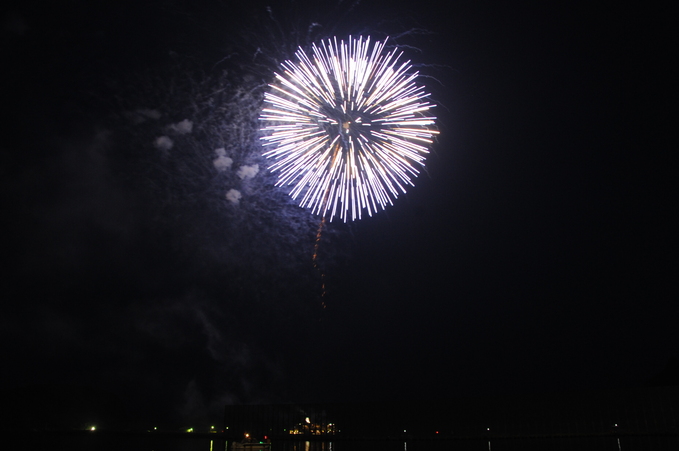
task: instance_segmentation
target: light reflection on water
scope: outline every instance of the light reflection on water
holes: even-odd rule
[[[93,436],[59,436],[28,440],[26,448],[30,450],[47,449],[62,449],[66,451],[83,451],[87,450],[122,451],[231,451],[231,443],[216,439],[195,439],[147,437],[100,437]],[[663,436],[631,436],[615,437],[611,436],[508,439],[492,438],[492,451],[592,451],[611,450],[627,451],[668,450],[677,451],[679,447],[679,437],[675,435]],[[274,441],[267,451],[483,451],[490,446],[487,438],[452,440],[353,440],[328,442],[318,441]],[[2,449],[11,449],[3,445]]]
[[[562,437],[546,438],[506,439],[494,438],[490,441],[486,438],[474,438],[454,440],[380,440],[325,442],[274,442],[271,446],[271,451],[448,451],[484,451],[492,447],[492,451],[599,451],[604,450],[617,451],[646,451],[650,450],[659,451],[670,450],[675,451],[679,450],[679,436],[630,436],[626,437],[594,436],[592,437]]]

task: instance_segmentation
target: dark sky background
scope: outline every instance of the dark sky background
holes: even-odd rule
[[[3,212],[3,313],[0,317],[1,385],[6,396],[24,405],[48,404],[70,421],[176,425],[218,422],[225,403],[421,400],[627,388],[650,384],[679,353],[673,184],[676,143],[676,88],[669,88],[670,64],[662,44],[670,35],[669,14],[652,15],[629,7],[579,9],[571,2],[552,2],[538,7],[516,2],[466,1],[441,4],[427,0],[408,4],[374,1],[360,3],[270,2],[276,21],[271,21],[264,2],[56,2],[21,2],[3,13],[3,130],[1,169]],[[421,70],[436,106],[440,137],[416,186],[386,211],[353,224],[328,226],[319,246],[322,280],[310,264],[317,222],[267,187],[266,171],[243,183],[241,209],[229,205],[220,190],[226,182],[210,166],[216,144],[201,141],[208,133],[178,105],[174,110],[167,84],[140,82],[148,72],[170,78],[184,67],[198,67],[212,75],[226,68],[235,80],[267,80],[262,69],[248,66],[259,39],[305,33],[311,21],[340,36],[365,31],[377,36],[424,29],[398,39]],[[194,121],[193,142],[175,138],[184,162],[198,168],[199,187],[179,169],[167,169],[151,138],[185,117]],[[132,134],[124,109],[154,108],[163,114]],[[244,151],[234,165],[255,161]],[[288,42],[268,42],[283,54]]]

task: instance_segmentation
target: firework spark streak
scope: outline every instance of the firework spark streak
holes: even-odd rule
[[[268,169],[278,175],[277,186],[291,186],[290,196],[302,206],[331,220],[338,215],[343,221],[360,219],[363,209],[370,215],[389,204],[410,185],[424,165],[433,136],[438,133],[434,128],[435,117],[426,116],[433,105],[425,100],[430,95],[414,82],[419,73],[411,73],[410,61],[399,62],[403,52],[385,51],[386,41],[371,43],[369,37],[348,38],[348,42],[329,40],[313,45],[311,57],[301,47],[296,53],[297,61],[286,61],[281,64],[282,74],[275,74],[276,81],[265,95],[266,106],[258,117],[262,123],[264,157],[274,160]]]

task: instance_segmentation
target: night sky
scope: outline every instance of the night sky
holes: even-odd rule
[[[89,421],[119,425],[218,423],[225,403],[250,403],[427,400],[629,388],[651,384],[679,354],[673,185],[676,148],[676,87],[671,87],[670,54],[662,50],[670,29],[668,17],[626,7],[577,9],[572,2],[552,2],[538,7],[518,2],[454,1],[444,7],[434,2],[269,2],[223,2],[154,0],[149,2],[21,2],[3,13],[3,126],[0,167],[3,220],[3,313],[0,317],[1,388],[16,405],[47,405],[77,426]],[[237,177],[236,168],[259,163],[257,137],[246,132],[275,66],[308,37],[359,35],[392,36],[419,70],[436,106],[440,136],[415,187],[385,211],[351,224],[332,223],[324,229],[319,246],[318,271],[311,258],[320,219],[295,206],[261,166],[253,177]],[[212,164],[221,146],[233,160],[233,167],[222,174]],[[244,193],[238,206],[224,198],[230,187]],[[163,134],[176,144],[166,152],[153,141]],[[193,122],[193,132],[182,135],[175,127],[185,118]],[[223,94],[217,94],[219,77],[225,77]]]

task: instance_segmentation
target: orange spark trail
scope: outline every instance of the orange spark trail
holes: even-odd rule
[[[323,228],[325,224],[326,220],[325,215],[321,219],[317,233],[314,248],[313,258],[312,259],[314,267],[319,272],[321,279],[321,305],[324,310],[326,308],[326,304],[323,299],[326,294],[325,280],[325,275],[319,266],[317,261],[318,251],[320,243]]]
[[[318,272],[321,278],[321,306],[324,310],[327,306],[324,299],[326,294],[325,277],[324,273],[318,264],[317,258],[323,229],[325,225],[326,221],[325,207],[328,201],[330,191],[330,187],[327,188],[323,201],[323,213],[317,232],[312,259],[313,265]],[[334,164],[338,154],[339,146],[335,146],[335,155],[332,162]]]

